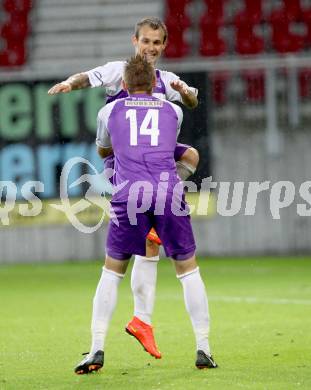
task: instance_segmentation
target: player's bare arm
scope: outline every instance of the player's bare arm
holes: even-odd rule
[[[112,147],[103,148],[99,146],[97,146],[97,151],[98,155],[102,158],[105,158],[111,155],[113,155],[113,151]]]
[[[67,93],[73,91],[71,90],[76,90],[86,88],[91,86],[88,75],[85,73],[79,73],[71,76],[66,80],[53,86],[48,92],[49,95],[54,95],[60,93]]]
[[[179,80],[175,80],[170,83],[171,87],[175,90],[179,92],[182,98],[183,103],[187,108],[191,109],[195,108],[198,104],[198,100],[196,94],[186,86],[183,82]]]

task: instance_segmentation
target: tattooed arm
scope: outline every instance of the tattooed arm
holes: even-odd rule
[[[173,89],[177,91],[178,91],[181,96],[182,100],[182,102],[187,108],[192,109],[198,106],[198,100],[196,94],[189,88],[185,85],[185,83],[180,80],[175,80],[170,83],[170,84]]]
[[[89,76],[85,73],[79,73],[71,76],[66,80],[53,86],[48,92],[49,95],[54,95],[60,93],[67,93],[72,91],[73,90],[81,89],[85,88],[90,87]]]

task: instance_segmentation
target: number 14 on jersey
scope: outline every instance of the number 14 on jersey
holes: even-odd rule
[[[159,119],[159,110],[153,109],[148,109],[148,110],[143,120],[139,129],[139,135],[146,135],[150,136],[150,146],[158,146],[158,139],[160,132],[158,127]],[[130,123],[130,146],[138,146],[138,133],[137,114],[137,110],[133,109],[126,110],[126,119],[129,119]]]

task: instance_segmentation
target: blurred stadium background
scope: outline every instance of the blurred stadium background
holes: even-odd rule
[[[194,179],[198,186],[203,178],[211,175],[214,181],[244,181],[271,181],[271,185],[279,181],[292,181],[296,189],[294,204],[280,211],[281,219],[273,219],[270,210],[269,191],[259,194],[255,216],[245,216],[245,195],[240,212],[233,216],[221,216],[216,211],[217,187],[213,193],[208,217],[192,217],[200,255],[239,255],[292,254],[311,253],[311,216],[298,216],[297,203],[306,203],[299,194],[299,186],[310,179],[311,156],[310,152],[311,96],[311,2],[303,0],[90,0],[86,2],[81,0],[0,0],[0,181],[12,181],[16,184],[19,201],[24,204],[20,187],[29,180],[41,180],[46,190],[40,196],[43,202],[43,212],[37,217],[21,217],[17,206],[9,212],[9,224],[0,226],[0,263],[55,261],[103,258],[105,227],[92,234],[82,234],[73,227],[62,213],[50,207],[51,199],[57,203],[59,195],[59,177],[62,167],[69,158],[76,156],[87,158],[100,170],[101,163],[96,156],[94,143],[97,111],[104,103],[104,91],[99,88],[74,92],[67,95],[48,96],[47,91],[50,86],[74,73],[90,69],[108,61],[127,58],[134,52],[130,40],[135,22],[148,15],[158,16],[166,22],[169,32],[169,41],[166,54],[158,67],[173,71],[199,89],[200,105],[195,111],[185,113],[185,122],[181,140],[199,148],[201,163]],[[90,203],[81,218],[91,226],[99,211]],[[82,186],[75,186],[69,192],[74,202],[79,201],[86,189]],[[1,187],[2,207],[10,194],[10,189]],[[77,168],[73,174],[76,179],[81,173]]]

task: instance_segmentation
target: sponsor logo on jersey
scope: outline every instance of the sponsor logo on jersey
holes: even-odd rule
[[[125,102],[125,106],[130,107],[163,107],[163,101],[145,100],[126,100]]]

